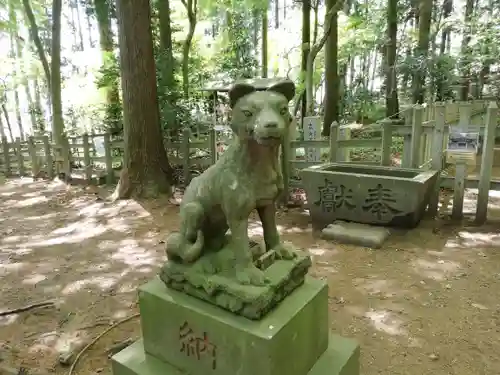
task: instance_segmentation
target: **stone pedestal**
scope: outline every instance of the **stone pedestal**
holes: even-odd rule
[[[359,347],[354,341],[329,334],[328,311],[328,286],[322,281],[307,277],[305,283],[290,295],[276,308],[259,321],[252,321],[195,298],[167,288],[160,279],[154,279],[139,289],[139,299],[143,338],[114,356],[112,361],[113,375],[168,375],[181,374],[204,375],[284,375],[359,375]]]

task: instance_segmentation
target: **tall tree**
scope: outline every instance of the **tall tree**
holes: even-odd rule
[[[485,39],[486,39],[481,47],[481,55],[483,56],[483,60],[481,70],[479,76],[479,89],[478,87],[479,94],[482,98],[484,86],[488,81],[488,78],[491,72],[491,67],[495,62],[496,59],[492,51],[491,45],[494,44],[495,36],[491,35],[489,32]],[[495,17],[493,13],[495,9],[494,0],[489,0],[489,3],[487,7],[486,26],[486,30],[490,29],[495,22]]]
[[[464,28],[463,37],[461,45],[461,62],[460,67],[462,78],[460,93],[460,100],[465,101],[468,99],[469,93],[469,89],[471,69],[471,53],[470,42],[472,34],[471,28],[472,26],[471,22],[474,11],[475,0],[466,0],[464,16]]]
[[[95,12],[98,24],[100,47],[102,54],[103,64],[102,69],[105,73],[106,79],[102,82],[106,97],[106,122],[110,128],[116,130],[121,129],[122,125],[120,96],[119,89],[119,77],[111,73],[114,69],[115,60],[113,32],[111,27],[110,8],[110,0],[94,0]],[[83,36],[80,43],[83,47]]]
[[[3,122],[2,118],[2,114],[0,112],[0,139],[2,139],[2,142],[5,135],[5,131]]]
[[[162,110],[163,120],[173,129],[174,125],[176,125],[176,109],[175,105],[177,100],[177,94],[175,76],[175,63],[173,51],[173,43],[172,34],[171,15],[170,0],[156,0],[157,2],[160,37],[160,44],[161,64],[160,68],[161,80],[160,90],[164,90],[166,99],[165,106]]]
[[[80,9],[79,0],[75,0],[74,3],[75,10],[77,22],[77,28],[79,40],[79,45],[78,47],[80,51],[84,51],[83,31],[81,20],[81,13]]]
[[[268,72],[268,3],[270,1],[266,0],[266,4],[262,14],[262,49],[261,47],[262,55],[262,78],[267,78]]]
[[[274,17],[275,29],[278,29],[280,25],[280,23],[279,0],[274,0]]]
[[[396,59],[397,57],[397,40],[398,18],[398,8],[397,0],[388,0],[387,7],[387,43],[385,47],[385,70],[386,68],[385,77],[385,85],[386,117],[392,118],[397,116],[399,109],[397,86]]]
[[[173,45],[172,36],[171,17],[170,0],[157,0],[159,16],[160,42],[161,49],[164,59],[164,63],[162,67],[162,72],[164,80],[164,84],[170,89],[174,86],[174,67],[175,63],[173,53]]]
[[[61,27],[62,5],[62,0],[53,0],[52,7],[52,15],[53,19],[52,23],[51,66],[51,82],[50,84],[52,108],[52,124],[53,140],[57,145],[61,145],[63,139],[64,131],[63,110],[62,106],[61,87]]]
[[[19,135],[22,141],[24,141],[24,132],[22,119],[21,114],[20,105],[19,90],[19,82],[23,79],[21,69],[22,64],[20,57],[20,52],[18,48],[18,44],[17,40],[18,36],[17,28],[18,28],[16,11],[14,2],[11,0],[9,2],[9,6],[10,36],[10,56],[14,64],[14,81],[12,89],[14,96],[14,105],[16,120],[19,130]]]
[[[20,73],[22,77],[22,84],[23,84],[27,101],[32,128],[33,132],[39,131],[39,127],[36,114],[37,110],[35,106],[31,92],[28,75],[27,75],[25,70],[24,63],[20,63]],[[24,58],[23,48],[25,48],[21,42],[20,36],[16,32],[16,41],[17,59],[21,62]],[[28,43],[24,43],[25,45]]]
[[[305,83],[305,78],[306,74],[308,57],[311,46],[311,23],[310,19],[311,13],[311,0],[302,0],[302,41],[301,64],[301,72],[302,78]],[[305,88],[301,100],[301,117],[305,116],[307,109],[307,92]]]
[[[451,38],[451,34],[452,28],[449,19],[451,16],[453,8],[453,0],[443,0],[442,19],[443,17],[444,25],[441,35],[441,39],[439,49],[439,58],[437,62],[438,73],[444,70],[444,62],[443,58],[448,50]],[[449,84],[445,79],[443,79],[442,74],[438,74],[438,77],[436,77],[436,101],[443,101],[445,98],[445,94],[448,88]]]
[[[50,86],[51,79],[50,76],[50,68],[48,60],[46,57],[45,51],[40,36],[39,29],[37,24],[36,19],[31,6],[30,0],[22,0],[25,13],[29,26],[30,36],[36,48],[37,53],[42,64],[43,69],[45,74],[45,78],[48,86]]]
[[[61,51],[61,22],[62,0],[54,0],[52,4],[52,16],[53,20],[52,29],[52,39],[49,54],[51,54],[51,64],[50,66],[47,58],[30,0],[22,0],[25,13],[30,32],[30,37],[36,48],[36,51],[40,59],[45,75],[46,82],[48,90],[48,97],[52,111],[52,128],[54,140],[58,144],[60,144],[64,130],[64,124],[62,114],[60,58]],[[41,104],[37,82],[35,80],[35,86],[36,100],[37,108],[41,108]],[[56,69],[53,75],[51,69]]]
[[[343,0],[337,0],[333,6],[329,8],[325,15],[324,31],[320,39],[311,47],[307,57],[307,68],[305,74],[305,88],[307,95],[306,115],[311,116],[314,112],[314,84],[313,80],[314,76],[314,64],[316,57],[325,44],[332,29],[332,25],[335,21],[332,22],[333,18],[337,16],[338,11],[342,8],[344,3]]]
[[[120,59],[122,74],[123,105],[124,109],[124,135],[125,145],[124,166],[115,193],[115,198],[143,197],[153,197],[163,194],[171,195],[171,191],[168,159],[163,145],[160,121],[156,81],[156,73],[152,37],[150,4],[149,0],[117,0],[117,12],[119,35]]]
[[[197,22],[198,4],[198,0],[180,0],[186,9],[189,25],[188,33],[185,40],[183,44],[183,48],[182,57],[183,55],[182,64],[183,93],[188,98],[189,92],[189,59],[190,51],[196,28]]]
[[[338,15],[336,12],[331,18],[330,32],[328,35],[325,47],[325,87],[324,110],[324,117],[322,133],[325,136],[330,136],[330,126],[334,121],[339,122],[339,109],[340,83],[338,71]],[[332,9],[336,4],[336,0],[326,0],[327,16],[328,18],[328,11]]]
[[[2,91],[0,98],[0,106],[5,119],[7,128],[9,132],[11,142],[15,141],[14,140],[12,129],[8,112],[7,107],[7,97],[5,92],[5,88],[3,88]]]
[[[343,64],[339,68],[339,73],[340,89],[339,94],[340,98],[344,98],[346,93],[347,87],[347,77],[348,67],[353,58],[352,54],[349,53]],[[352,0],[346,0],[344,4],[344,12],[347,17],[351,14]],[[344,100],[340,100],[339,112],[342,112]]]
[[[413,80],[413,85],[412,89],[413,93],[413,103],[423,103],[425,94],[425,81],[428,62],[427,60],[430,38],[430,31],[432,16],[433,0],[420,0],[419,15],[418,44],[415,50],[415,58],[418,63],[418,67],[414,69]]]

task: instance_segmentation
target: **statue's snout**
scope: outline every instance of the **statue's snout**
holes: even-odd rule
[[[263,124],[263,127],[267,129],[274,129],[278,128],[278,122],[276,121],[268,121]]]

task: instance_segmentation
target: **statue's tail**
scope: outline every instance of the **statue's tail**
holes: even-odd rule
[[[202,250],[204,245],[204,235],[202,231],[198,229],[197,233],[196,240],[193,244],[185,244],[186,248],[183,254],[182,259],[184,263],[192,263],[199,259],[202,254]]]
[[[167,240],[166,252],[168,259],[181,263],[188,264],[195,262],[202,254],[204,243],[204,236],[202,231],[198,229],[196,237],[196,241],[193,243],[186,241],[186,238],[179,233],[172,233]]]

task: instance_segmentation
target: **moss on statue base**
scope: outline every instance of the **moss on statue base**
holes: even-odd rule
[[[254,262],[264,273],[268,281],[265,286],[243,285],[236,280],[235,273],[234,250],[227,246],[215,253],[209,252],[192,264],[186,265],[170,261],[163,266],[159,275],[162,281],[169,287],[223,308],[237,314],[253,320],[260,319],[303,283],[311,263],[310,255],[297,251],[297,257],[291,260],[276,259],[276,255],[273,250],[264,253],[258,245],[254,243],[251,246]]]

